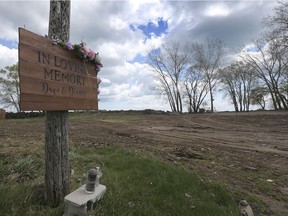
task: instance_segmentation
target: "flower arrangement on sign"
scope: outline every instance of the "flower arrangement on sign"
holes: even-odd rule
[[[60,40],[54,39],[53,38],[54,43],[55,43],[66,49],[70,50],[68,51],[72,51],[80,58],[84,60],[82,61],[90,62],[95,64],[96,78],[99,71],[100,71],[103,66],[102,62],[101,64],[101,59],[98,52],[96,54],[93,50],[89,49],[86,48],[86,44],[83,42],[79,43],[81,44],[76,44],[72,45],[71,42],[66,42],[66,43]],[[97,92],[98,96],[100,94],[99,85],[101,83],[101,79],[99,78],[97,78]]]
[[[101,62],[101,60],[98,52],[96,53],[92,50],[91,49],[87,49],[84,42],[79,43],[81,44],[76,44],[72,45],[70,41],[66,43],[62,41],[57,41],[57,44],[69,50],[74,52],[77,56],[87,62],[91,62],[95,64],[96,76],[103,66],[103,65]]]
[[[97,78],[97,94],[99,95],[100,94],[99,85],[100,84],[102,80],[99,78]]]

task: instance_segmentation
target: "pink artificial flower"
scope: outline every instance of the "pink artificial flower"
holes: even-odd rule
[[[87,56],[88,52],[86,48],[85,47],[81,47],[81,51],[84,56]]]
[[[94,51],[89,49],[88,53],[87,51],[87,55],[92,61],[95,57],[95,52]]]
[[[97,89],[97,95],[101,94],[100,93],[100,91],[98,87]]]

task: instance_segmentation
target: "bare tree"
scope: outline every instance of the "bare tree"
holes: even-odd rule
[[[288,2],[283,0],[279,1],[278,0],[278,4],[274,9],[274,15],[272,16],[268,16],[264,19],[264,23],[266,26],[267,31],[266,32],[265,36],[271,40],[276,41],[279,47],[278,49],[281,49],[282,58],[287,60],[288,48]],[[288,70],[284,69],[280,80],[279,81],[279,91],[280,97],[283,102],[282,102],[285,109],[287,109],[288,103]]]
[[[15,64],[11,66],[6,66],[5,68],[0,70],[0,74],[2,74],[2,77],[0,77],[0,101],[3,106],[4,104],[4,108],[13,107],[18,112],[20,112],[19,103],[20,96],[19,83],[18,64]]]
[[[241,111],[249,111],[249,109],[251,101],[251,95],[252,87],[255,86],[256,80],[256,78],[253,72],[253,68],[249,65],[242,62],[237,62],[235,63],[230,65],[224,68],[219,70],[219,79],[222,84],[223,88],[223,90],[227,92],[227,93],[230,97],[234,106],[234,108],[236,112]]]
[[[270,93],[274,109],[288,109],[287,98],[281,91],[282,86],[284,77],[287,72],[288,66],[287,49],[283,46],[284,40],[279,40],[275,38],[266,37],[254,41],[254,50],[243,49],[239,54],[243,61],[252,66],[254,70],[256,76],[264,82]]]
[[[183,106],[181,92],[181,81],[187,68],[187,64],[189,63],[189,53],[188,46],[181,47],[180,42],[170,42],[161,46],[161,49],[153,49],[147,54],[148,63],[151,67],[153,72],[156,79],[156,85],[154,89],[158,94],[166,97],[169,103],[172,112],[183,112]]]
[[[237,113],[239,110],[238,102],[237,98],[236,89],[237,84],[234,82],[238,82],[234,79],[235,73],[231,72],[231,66],[226,67],[226,68],[219,70],[219,74],[220,80],[222,84],[222,90],[224,90],[230,97],[234,106],[234,109]]]
[[[207,80],[204,75],[201,71],[195,70],[195,68],[191,67],[190,67],[185,76],[185,79],[183,83],[185,87],[185,92],[184,94],[187,101],[188,107],[188,112],[192,112],[197,113],[199,112],[204,100],[209,92],[209,86]]]
[[[280,91],[282,95],[283,93],[284,98],[286,98],[286,102],[288,105],[288,100],[287,102],[288,96],[288,70],[285,70],[284,74],[283,72],[283,77],[280,84]]]
[[[278,6],[274,8],[274,15],[272,16],[268,16],[264,19],[264,23],[268,28],[268,33],[271,36],[278,38],[278,39],[281,38],[287,42],[288,40],[288,2],[286,1],[279,1],[278,4]],[[287,47],[287,43],[285,43],[286,48]]]
[[[194,68],[204,73],[208,83],[209,88],[210,100],[211,110],[213,113],[214,109],[214,102],[213,104],[214,99],[213,94],[215,87],[217,83],[217,70],[220,66],[221,60],[224,54],[224,45],[222,41],[216,39],[214,40],[210,39],[206,39],[203,44],[196,43],[192,44],[192,51],[194,63]]]
[[[251,104],[255,105],[259,105],[261,108],[262,109],[264,110],[266,106],[266,99],[265,99],[267,95],[268,93],[269,95],[269,92],[267,88],[265,87],[256,87],[258,86],[254,87],[251,91]]]

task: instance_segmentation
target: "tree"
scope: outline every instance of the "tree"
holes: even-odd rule
[[[266,106],[266,102],[265,97],[266,99],[267,94],[269,94],[269,92],[267,88],[265,87],[256,87],[251,90],[251,104],[255,105],[259,105],[261,108],[262,109],[264,110]]]
[[[235,63],[230,65],[224,68],[219,70],[219,79],[223,87],[223,90],[227,92],[227,93],[230,97],[234,106],[234,108],[236,112],[241,111],[249,111],[249,109],[251,101],[251,91],[256,82],[256,78],[253,72],[253,68],[249,65],[242,62],[237,62]]]
[[[4,105],[4,108],[12,107],[18,112],[20,112],[19,103],[20,99],[19,78],[18,68],[18,64],[15,64],[11,66],[6,66],[5,68],[0,70],[0,74],[4,77],[0,77],[0,103]]]
[[[68,152],[69,154],[68,135],[68,111],[47,111],[46,113],[45,128],[46,126],[45,135],[45,199],[48,205],[53,206],[58,206],[69,192],[70,184],[70,174]],[[60,1],[50,0],[50,10],[49,25],[48,38],[56,38],[66,42],[69,40],[70,22],[70,0],[62,0]]]
[[[156,79],[156,85],[154,89],[158,94],[166,97],[169,103],[172,112],[182,112],[183,108],[181,92],[181,81],[183,78],[190,58],[187,44],[182,50],[182,48],[179,42],[168,42],[170,43],[163,44],[160,49],[153,49],[148,53],[147,58],[148,63],[151,67],[153,72]]]
[[[288,2],[286,1],[279,1],[278,4],[278,6],[274,8],[274,12],[275,12],[273,16],[267,16],[264,20],[264,25],[265,23],[268,29],[268,33],[269,35],[274,37],[275,38],[281,38],[285,41],[286,41],[285,45],[287,48],[288,34]]]
[[[287,50],[284,45],[284,40],[279,40],[276,38],[272,38],[268,36],[265,36],[255,41],[253,50],[243,49],[239,54],[243,61],[250,65],[254,70],[255,76],[262,80],[265,85],[269,91],[272,101],[274,109],[288,109],[287,98],[281,91],[283,87],[284,82],[283,81],[287,73],[288,65]]]
[[[207,80],[202,72],[199,71],[192,67],[190,67],[185,76],[185,79],[183,83],[185,87],[185,96],[188,106],[188,112],[192,112],[197,113],[200,111],[201,106],[209,91],[209,86]]]
[[[272,38],[277,41],[281,41],[281,45],[283,50],[285,50],[285,56],[286,57],[282,56],[287,59],[288,58],[287,54],[288,50],[288,18],[288,2],[286,1],[278,1],[278,5],[274,9],[274,15],[272,16],[267,16],[264,20],[264,22],[267,26],[268,31],[267,29],[266,35],[271,38]],[[285,102],[288,107],[288,84],[287,86],[288,78],[288,70],[286,69],[283,74],[284,78],[280,80],[280,87],[279,93],[282,94],[282,100],[285,101]]]
[[[202,72],[205,76],[208,83],[209,88],[210,100],[211,110],[213,113],[214,109],[214,102],[213,104],[214,99],[213,94],[215,87],[217,83],[217,70],[220,66],[221,60],[224,54],[224,45],[222,41],[215,39],[216,40],[206,39],[203,44],[196,43],[192,44],[192,54],[194,62],[194,66],[193,67]]]

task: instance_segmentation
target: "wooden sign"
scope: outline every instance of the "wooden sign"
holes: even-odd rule
[[[20,109],[24,111],[33,110],[98,110],[97,80],[94,63],[85,62],[74,54],[73,52],[65,49],[51,40],[28,31],[22,28],[19,28],[19,68],[20,90]]]

